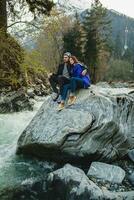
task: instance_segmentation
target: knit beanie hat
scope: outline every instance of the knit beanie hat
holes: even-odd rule
[[[66,52],[65,54],[64,52],[64,56],[66,56],[71,57],[71,53],[70,52]]]

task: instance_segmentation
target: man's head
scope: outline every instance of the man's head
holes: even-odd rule
[[[64,56],[63,59],[64,63],[68,63],[69,61],[69,57],[70,59],[71,53],[70,52],[66,52],[65,54],[64,52]]]

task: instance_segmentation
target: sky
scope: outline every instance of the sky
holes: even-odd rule
[[[113,9],[119,12],[121,12],[121,13],[134,18],[134,0],[100,0],[103,5],[104,6],[109,9]],[[70,4],[71,4],[75,5],[74,4],[81,9],[84,9],[89,8],[89,4],[91,4],[92,0],[69,0]],[[63,1],[61,0],[60,0],[61,2]]]

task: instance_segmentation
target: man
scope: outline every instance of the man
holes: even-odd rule
[[[70,76],[71,66],[69,62],[69,57],[70,59],[71,54],[70,52],[66,52],[65,54],[64,52],[63,63],[59,65],[58,69],[56,74],[49,74],[49,81],[54,92],[52,96],[52,97],[55,102],[58,98],[61,90],[62,90],[62,86],[65,84],[68,84],[69,82]],[[59,88],[58,90],[57,86],[58,84]]]

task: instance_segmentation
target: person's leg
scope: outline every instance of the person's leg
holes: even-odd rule
[[[57,93],[58,93],[58,90],[56,86],[57,86],[58,82],[58,77],[57,76],[53,74],[49,79],[49,81],[54,92]]]
[[[84,87],[84,83],[82,79],[80,78],[72,77],[70,81],[70,89],[72,94],[74,94],[77,89],[79,88],[83,88]]]
[[[70,84],[67,84],[63,86],[61,92],[61,104],[60,102],[58,110],[62,110],[64,107],[66,98],[67,98],[68,91],[70,88]]]
[[[64,101],[66,100],[68,91],[70,88],[70,84],[67,84],[63,86],[61,93],[61,100]]]
[[[70,79],[64,76],[60,75],[58,77],[59,93],[59,96],[57,100],[58,105],[61,101],[61,95],[63,88],[63,87],[65,84],[69,84],[70,80]]]
[[[69,84],[70,83],[70,79],[64,76],[58,76],[58,82],[60,90],[60,94],[61,94],[63,87],[65,84]]]
[[[58,82],[58,76],[57,76],[53,74],[49,79],[49,81],[53,90],[54,94],[55,93],[53,97],[53,99],[55,102],[58,97],[59,95],[59,92],[56,86],[57,86]]]
[[[70,89],[71,91],[68,102],[68,105],[71,105],[75,103],[76,99],[75,91],[79,88],[83,88],[84,86],[83,80],[79,78],[73,77],[72,77],[70,81]]]

